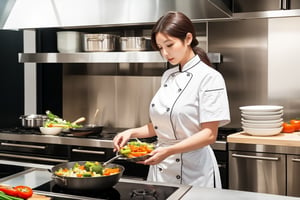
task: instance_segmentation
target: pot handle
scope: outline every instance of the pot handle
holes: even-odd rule
[[[104,40],[104,38],[87,38],[87,42],[92,41],[96,41],[103,42]]]
[[[143,43],[146,39],[143,37],[141,37],[139,41],[138,39],[138,43],[139,47],[142,47]]]
[[[57,176],[53,174],[52,177],[52,179],[56,180],[55,179],[60,181],[64,184],[63,185],[67,186],[67,179],[60,177]]]

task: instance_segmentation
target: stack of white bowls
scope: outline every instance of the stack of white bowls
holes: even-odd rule
[[[282,130],[283,118],[283,106],[271,105],[253,105],[251,106],[244,106],[240,107],[241,113],[241,119],[242,127],[245,133],[247,133],[251,135],[260,136],[268,136],[275,135],[279,134]]]

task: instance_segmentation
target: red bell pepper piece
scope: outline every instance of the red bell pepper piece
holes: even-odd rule
[[[17,186],[13,188],[18,191],[17,192],[18,197],[25,199],[26,199],[32,196],[33,192],[32,188],[31,188],[27,186]]]
[[[17,197],[17,195],[18,191],[14,188],[9,186],[2,186],[1,184],[0,188],[0,192],[1,191],[8,195],[12,196]]]

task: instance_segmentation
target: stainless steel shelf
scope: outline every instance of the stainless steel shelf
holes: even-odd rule
[[[146,51],[142,52],[90,52],[68,53],[19,53],[18,57],[20,63],[159,63],[166,62],[162,57],[157,51]]]
[[[142,52],[91,52],[69,53],[19,53],[18,57],[19,63],[162,63],[166,62],[162,57],[159,52],[155,51],[144,51]],[[222,63],[222,58],[220,53],[211,53],[207,53],[209,58],[212,63]]]

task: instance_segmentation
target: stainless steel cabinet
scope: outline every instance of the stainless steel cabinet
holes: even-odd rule
[[[229,188],[232,189],[247,191],[285,195],[286,193],[286,156],[283,154],[263,153],[242,151],[229,151]]]
[[[290,196],[300,196],[300,189],[299,191],[300,185],[300,155],[287,155],[287,195]]]
[[[254,12],[261,11],[276,10],[280,10],[281,8],[282,1],[280,0],[250,0],[252,1],[246,0],[234,0],[233,3],[233,8],[234,12]]]

